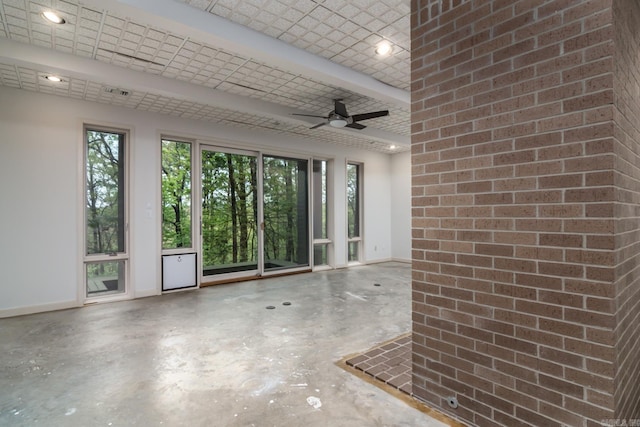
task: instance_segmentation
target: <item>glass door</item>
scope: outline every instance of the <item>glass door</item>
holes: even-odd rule
[[[271,156],[264,155],[263,160],[263,194],[264,272],[305,267],[309,267],[309,207],[308,184],[308,160]]]
[[[229,278],[259,275],[259,261],[258,199],[258,167],[257,154],[230,150],[219,150],[212,148],[203,148],[201,154],[201,235],[202,259],[201,263],[203,282],[224,280]]]

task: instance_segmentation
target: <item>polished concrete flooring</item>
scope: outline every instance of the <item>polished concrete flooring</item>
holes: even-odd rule
[[[437,427],[445,425],[336,365],[337,361],[410,331],[410,266],[399,262],[374,265],[225,285],[143,299],[0,320],[0,426],[307,426],[408,426]]]

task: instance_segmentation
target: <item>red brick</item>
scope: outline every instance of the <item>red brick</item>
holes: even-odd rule
[[[535,425],[553,427],[563,427],[563,424],[557,421],[555,421],[542,414],[519,407],[516,407],[516,416],[517,418],[526,422],[530,425]]]
[[[539,328],[542,330],[562,335],[568,336],[572,336],[580,339],[585,337],[585,327],[581,325],[573,324],[575,323],[564,322],[560,320],[548,319],[544,319],[542,317],[539,321]]]
[[[464,391],[456,416],[472,425],[581,425],[593,427],[616,410],[627,418],[634,396],[640,395],[640,385],[633,384],[635,359],[628,355],[640,353],[640,330],[629,320],[640,304],[626,301],[637,281],[634,271],[640,257],[636,255],[638,186],[640,171],[636,143],[640,138],[640,104],[635,87],[640,79],[637,55],[640,43],[633,35],[640,19],[640,7],[634,2],[612,2],[608,0],[492,0],[477,2],[427,0],[415,3],[412,18],[412,122],[413,184],[414,328],[423,333],[413,335],[419,357],[414,357],[414,393],[447,410],[442,396]],[[620,379],[626,393],[612,394],[613,377]],[[618,360],[614,349],[625,356]]]
[[[503,21],[501,23],[494,27],[494,34],[497,35],[514,31],[521,27],[531,23],[534,21],[534,16],[533,11],[529,11],[529,12],[519,15],[511,19]]]
[[[562,318],[562,308],[551,305],[531,301],[517,300],[515,306],[518,311],[538,316],[552,318]]]
[[[545,246],[573,247],[579,248],[584,246],[584,239],[582,235],[578,234],[541,234],[539,238],[539,244]]]
[[[566,309],[564,315],[565,320],[573,322],[577,322],[584,325],[596,326],[604,328],[612,328],[615,322],[615,317],[611,314],[607,314],[588,311],[575,309]]]
[[[510,179],[506,179],[495,181],[493,186],[495,191],[515,191],[532,190],[536,188],[537,183],[535,178],[514,178]],[[513,169],[509,168],[510,172]]]
[[[541,46],[561,42],[565,40],[569,37],[575,36],[581,33],[582,27],[582,22],[573,22],[569,24],[562,27],[558,26],[553,30],[539,36],[538,41]]]
[[[580,111],[613,103],[613,90],[609,89],[601,92],[593,93],[570,99],[565,99],[562,104],[563,106],[563,112],[567,113],[576,111]]]
[[[531,382],[526,381],[526,378],[525,381],[521,380],[516,380],[516,389],[521,392],[538,399],[544,401],[552,403],[557,402],[562,400],[562,394],[559,393],[540,386]],[[548,426],[550,421],[546,421],[546,423],[540,424],[534,423],[533,425]],[[537,379],[537,374],[535,382]]]
[[[561,145],[549,147],[542,148],[538,150],[538,160],[542,161],[549,160],[565,158],[573,158],[582,156],[584,154],[583,149],[583,145],[579,143],[566,143]],[[565,170],[567,170],[566,165],[569,161],[565,161]]]
[[[558,145],[562,143],[562,132],[551,132],[542,134],[528,135],[524,137],[518,138],[515,141],[515,149],[518,150]]]
[[[540,274],[551,275],[565,277],[584,277],[585,273],[585,268],[581,265],[562,263],[540,262],[538,265],[538,270]]]
[[[521,68],[519,67],[524,67],[544,61],[559,56],[561,53],[561,49],[559,44],[558,44],[540,48],[528,53],[514,59],[514,67]]]
[[[496,309],[494,312],[494,318],[501,321],[508,322],[513,324],[531,327],[535,327],[537,323],[537,319],[535,316],[523,313],[506,310],[500,310]]]
[[[608,57],[586,64],[580,65],[569,70],[563,71],[563,81],[568,82],[579,80],[583,80],[587,78],[611,72],[613,69],[613,59]]]
[[[547,347],[541,345],[540,349],[539,354],[542,359],[548,360],[564,365],[580,368],[584,366],[584,356],[578,355],[565,351]]]
[[[556,87],[562,83],[562,78],[560,73],[553,73],[540,76],[537,72],[538,77],[518,83],[513,86],[513,90],[514,96],[517,96],[534,92],[538,92],[541,90]],[[554,106],[556,112],[560,105],[558,102],[558,105]]]
[[[613,30],[612,26],[606,26],[586,33],[581,34],[568,40],[564,40],[563,44],[566,52],[582,49],[610,40],[612,40]]]
[[[554,261],[561,260],[563,257],[563,253],[562,249],[545,248],[537,246],[518,246],[516,249],[516,257],[519,258]]]
[[[534,67],[527,67],[514,70],[513,72],[501,75],[494,78],[492,83],[492,87],[498,88],[516,83],[521,81],[530,79],[535,76],[535,71]]]
[[[552,390],[557,391],[563,394],[563,395],[567,395],[582,398],[584,394],[584,387],[577,385],[565,380],[545,375],[539,375],[539,384],[544,387],[547,387]]]

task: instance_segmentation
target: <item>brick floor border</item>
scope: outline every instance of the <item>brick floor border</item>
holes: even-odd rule
[[[379,345],[361,354],[346,360],[346,364],[365,373],[376,379],[397,389],[410,396],[412,395],[412,379],[411,375],[412,369],[412,353],[411,334],[407,333],[385,343]]]

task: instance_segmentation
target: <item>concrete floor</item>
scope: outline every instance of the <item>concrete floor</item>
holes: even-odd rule
[[[408,426],[439,427],[445,425],[335,365],[342,357],[362,351],[410,330],[410,265],[396,263],[374,265],[225,285],[143,299],[0,320],[0,425],[5,426],[159,426]]]

